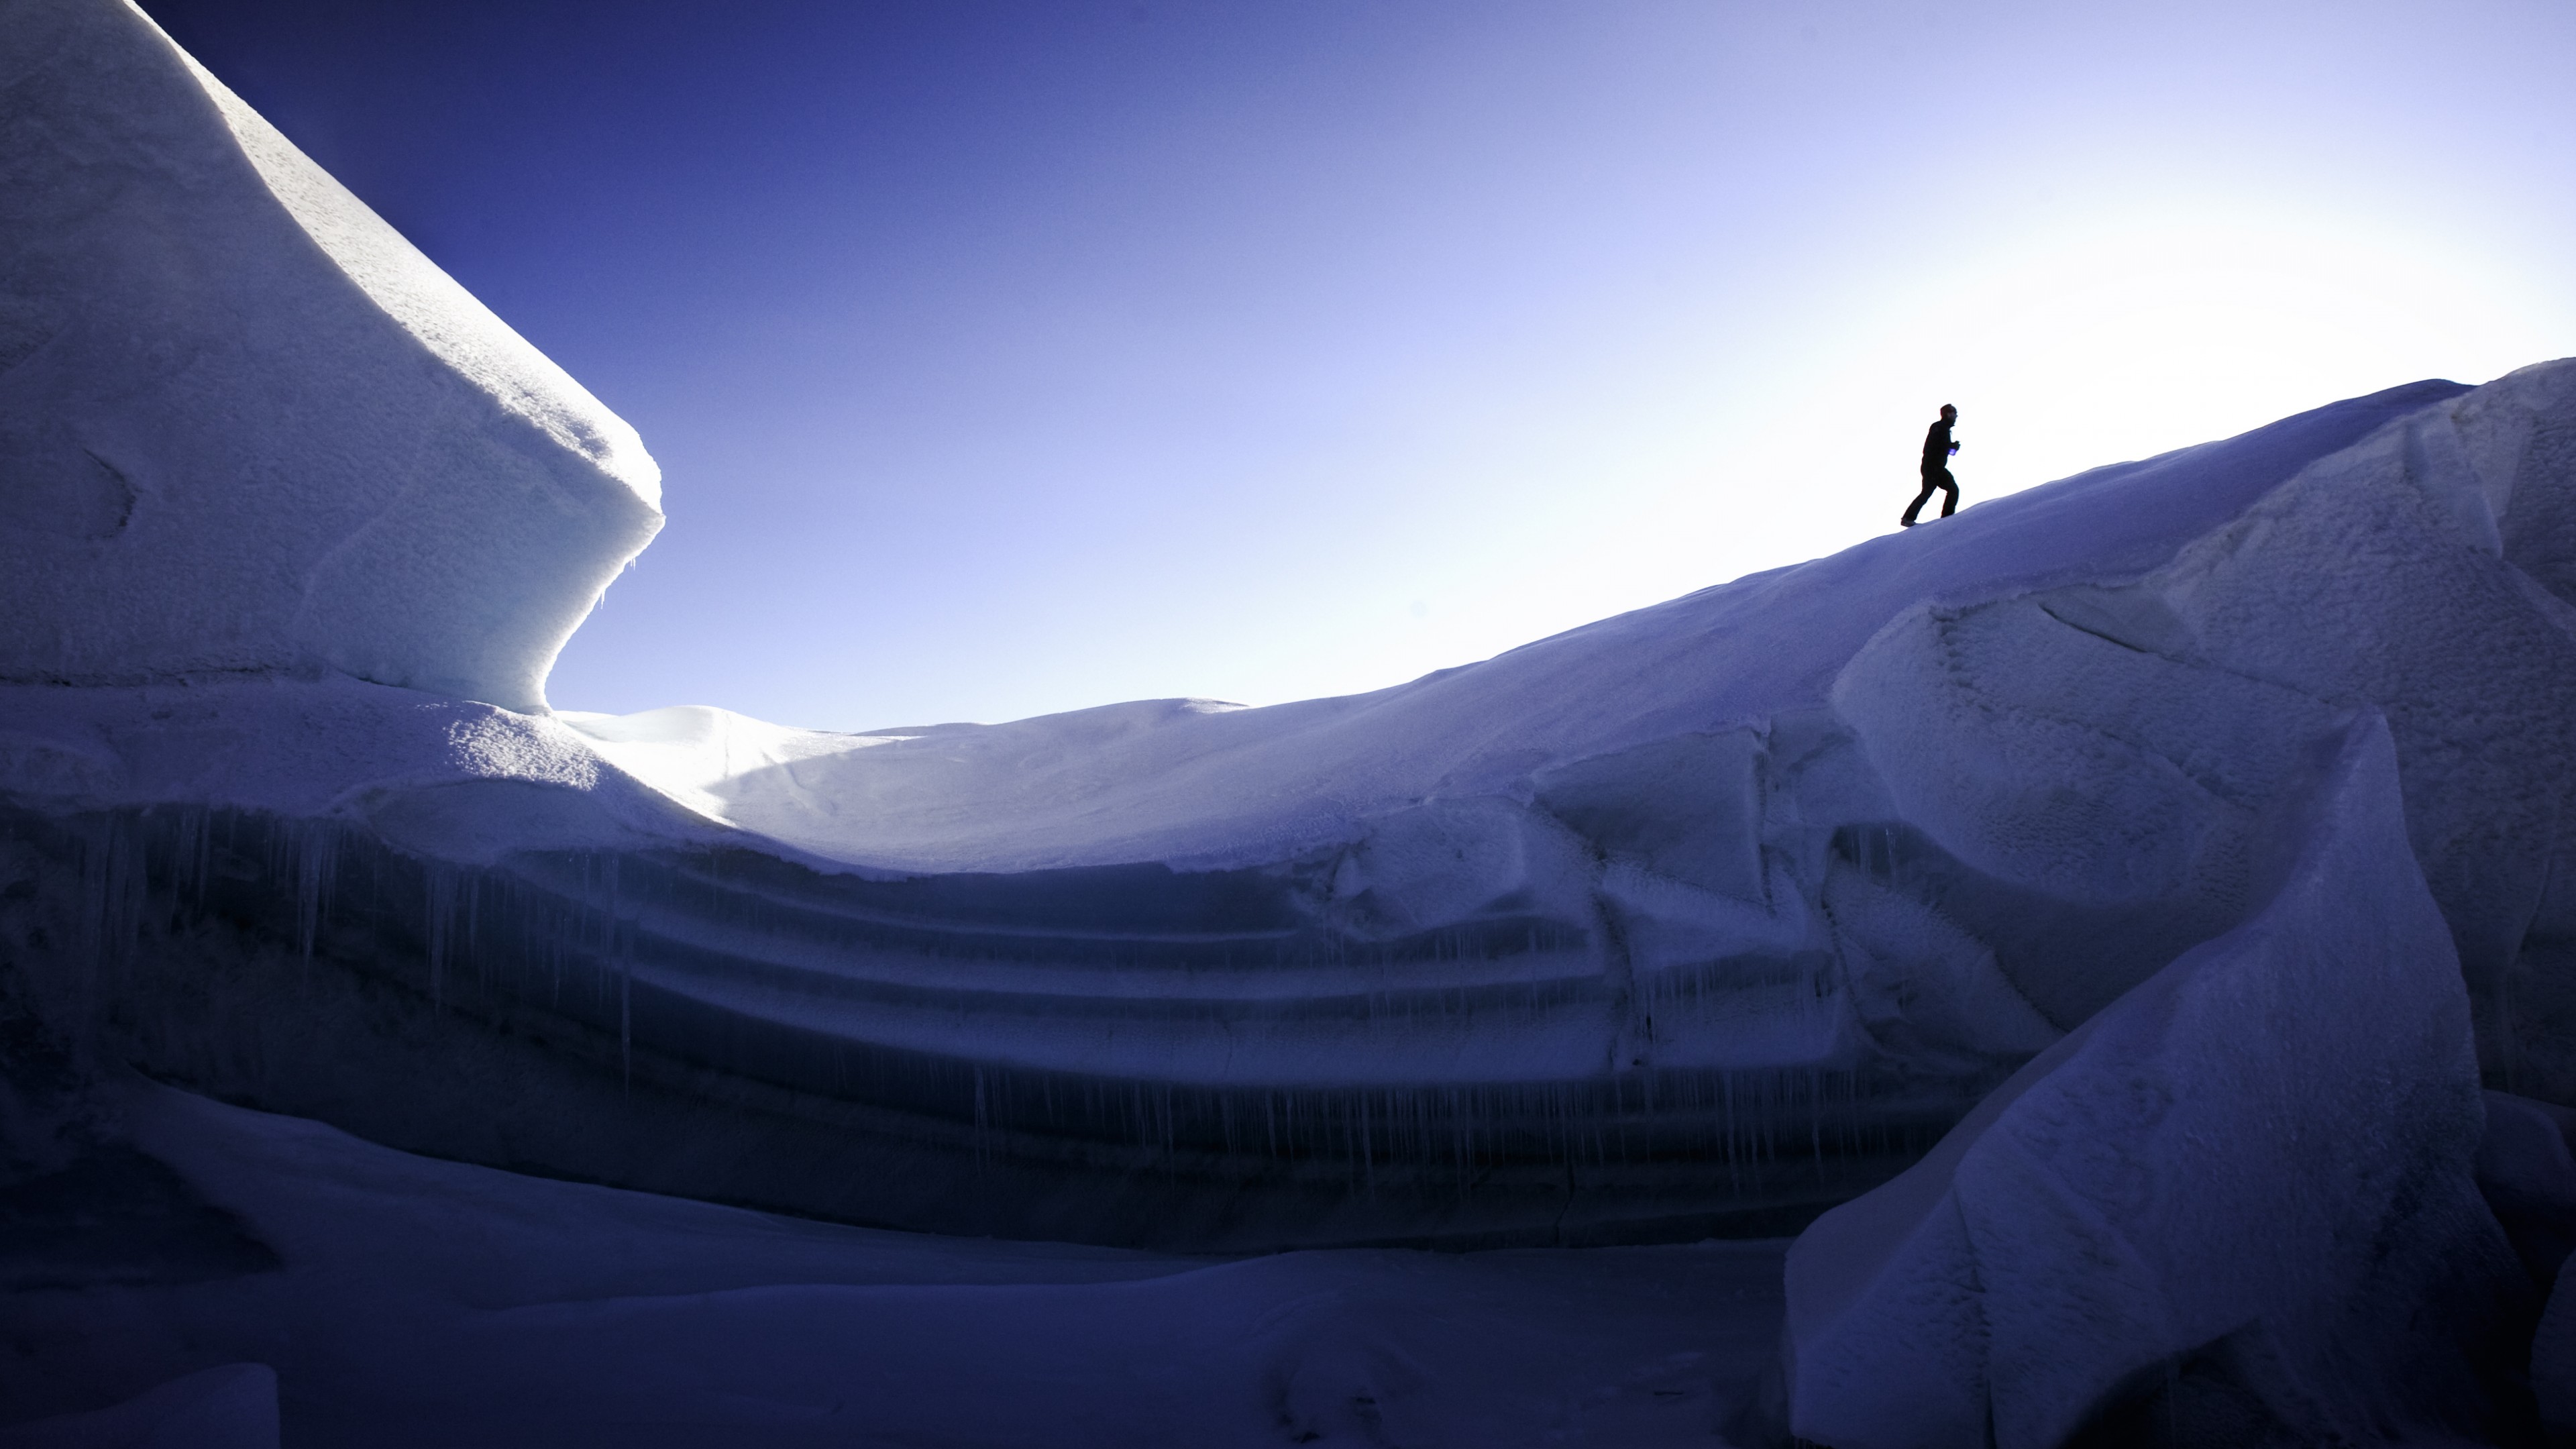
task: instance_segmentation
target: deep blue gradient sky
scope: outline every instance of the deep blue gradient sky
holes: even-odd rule
[[[1257,703],[1376,687],[1887,529],[1912,490],[1912,452],[1941,401],[1962,407],[1960,479],[1973,501],[2425,375],[2475,381],[2576,347],[2576,6],[2547,3],[1785,5],[1298,0],[1269,3],[607,3],[603,0],[143,0],[174,36],[502,316],[636,425],[665,469],[669,527],[568,648],[549,689],[559,707],[620,710],[699,702],[826,729],[1010,717],[1137,697],[1195,694]]]

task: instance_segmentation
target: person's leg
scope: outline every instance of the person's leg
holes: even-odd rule
[[[1959,498],[1959,490],[1952,475],[1945,469],[1938,476],[1938,486],[1946,493],[1940,516],[1945,518],[1954,515]]]
[[[1921,508],[1930,498],[1938,485],[1937,481],[1930,475],[1926,475],[1923,480],[1921,491],[1903,513],[1900,520],[1900,526],[1910,527],[1916,523]]]

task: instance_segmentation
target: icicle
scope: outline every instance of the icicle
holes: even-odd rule
[[[91,1049],[90,1034],[105,1015],[108,999],[140,940],[144,899],[143,865],[132,825],[120,816],[91,816],[75,838],[79,873],[78,952],[78,1020],[81,1024],[74,1050],[84,1058]]]
[[[631,1092],[632,1064],[632,1000],[633,970],[621,927],[619,893],[619,856],[612,852],[605,859],[608,949],[618,978],[621,1078],[624,1089]]]
[[[465,953],[477,962],[476,978],[478,987],[488,992],[490,985],[488,970],[484,965],[485,957],[478,947],[482,882],[479,875],[468,875],[464,884],[465,914],[463,934],[463,946]]]
[[[444,1010],[444,975],[450,949],[449,937],[451,920],[455,909],[455,879],[449,868],[432,861],[424,867],[426,894],[425,936],[430,993],[434,1009]]]
[[[980,1173],[987,1164],[987,1133],[990,1122],[985,1068],[979,1063],[972,1068],[973,1094],[974,1163]]]
[[[174,903],[192,911],[204,909],[212,874],[212,831],[209,811],[201,807],[185,806],[175,810],[170,871]]]
[[[335,828],[327,822],[305,821],[286,826],[295,850],[297,947],[300,958],[308,967],[314,957],[323,919],[327,912],[335,872],[338,840]]]

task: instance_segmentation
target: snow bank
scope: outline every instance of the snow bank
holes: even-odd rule
[[[2406,1443],[2444,1434],[2481,1438],[2506,1420],[2481,1388],[2482,1355],[2529,1291],[2470,1171],[2484,1121],[2465,994],[2445,927],[2407,849],[2393,744],[2375,718],[2356,726],[2325,785],[2312,833],[2279,891],[2252,920],[2186,954],[2031,1062],[1904,1177],[1824,1216],[1794,1244],[1787,1263],[1790,1420],[1797,1435],[1844,1449],[1953,1445],[2048,1449],[2114,1417],[2132,1417],[2183,1442]]]
[[[551,660],[609,582],[659,528],[658,472],[633,431],[487,311],[121,0],[4,0],[0,14],[0,344],[0,679],[87,684],[330,668],[368,679],[541,712]]]

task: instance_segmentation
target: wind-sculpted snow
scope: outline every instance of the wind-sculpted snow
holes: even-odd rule
[[[2412,850],[2461,960],[2487,1081],[2544,1098],[2576,1096],[2564,834],[2576,648],[2558,538],[2576,367],[2554,363],[2475,390],[2424,383],[1979,506],[1948,521],[1616,619],[1379,694],[1263,709],[1152,701],[1010,724],[814,735],[704,709],[550,719],[352,681],[0,691],[15,879],[10,958],[55,1019],[95,1018],[117,1052],[167,1078],[443,1156],[852,1220],[952,1231],[1217,1250],[1374,1241],[1593,1241],[1782,1231],[1900,1171],[2020,1064],[2277,895],[2300,849],[2319,748],[2374,711],[2388,721]]]
[[[2498,1329],[2521,1318],[2531,1287],[2471,1174],[2484,1123],[2463,984],[2445,927],[2406,849],[2394,751],[2379,720],[2353,725],[2288,879],[2252,919],[2188,952],[2031,1062],[1905,1176],[1824,1216],[1787,1258],[1790,1423],[1800,1437],[1846,1449],[2049,1449],[2115,1417],[2162,1426],[2173,1443],[2357,1443],[2487,1439],[2513,1420],[2496,1391],[2511,1383]]]
[[[492,315],[121,0],[0,0],[0,471],[0,679],[87,684],[321,669],[540,712],[552,659],[609,582],[659,528],[658,472],[633,431]]]

